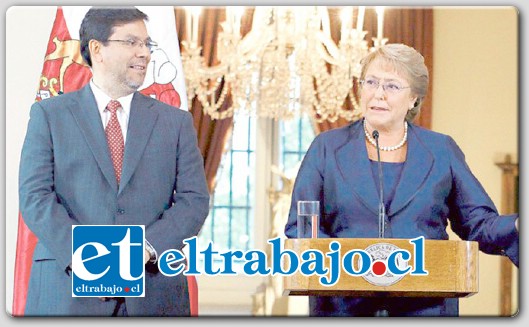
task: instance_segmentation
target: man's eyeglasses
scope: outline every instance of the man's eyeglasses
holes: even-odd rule
[[[390,94],[394,94],[398,93],[404,89],[409,88],[410,88],[410,86],[404,87],[399,84],[400,83],[394,82],[390,82],[380,83],[379,80],[378,80],[370,78],[369,79],[361,80],[360,83],[363,87],[365,89],[370,91],[374,91],[378,90],[379,86],[382,86],[382,88],[386,93]]]
[[[110,39],[105,42],[117,42],[121,43],[130,48],[140,48],[147,47],[151,53],[152,53],[155,48],[159,46],[158,45],[157,43],[151,40],[150,40],[146,42],[139,40],[132,39],[126,40],[112,40]]]

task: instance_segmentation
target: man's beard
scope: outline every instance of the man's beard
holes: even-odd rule
[[[127,72],[114,72],[113,77],[115,78],[111,79],[115,82],[111,85],[108,86],[112,88],[118,93],[121,94],[130,94],[137,91],[143,84],[145,78],[145,74],[142,78],[134,78],[127,75]]]
[[[143,84],[144,80],[145,77],[142,78],[141,81],[136,81],[126,76],[125,76],[120,84],[126,86],[130,91],[134,92],[138,90]]]
[[[139,83],[132,81],[127,81],[126,84],[131,90],[136,91],[142,86],[143,82]]]

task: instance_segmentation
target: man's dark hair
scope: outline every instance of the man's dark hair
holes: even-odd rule
[[[89,41],[93,39],[105,43],[113,32],[113,28],[116,26],[141,20],[148,21],[148,16],[136,8],[132,7],[124,8],[110,8],[92,7],[86,14],[81,24],[79,33],[81,43],[80,48],[82,56],[88,65],[91,67],[92,63],[89,50]]]

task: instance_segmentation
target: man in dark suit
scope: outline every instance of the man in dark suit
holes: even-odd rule
[[[174,316],[189,315],[189,302],[186,278],[181,275],[170,277],[163,276],[156,268],[157,255],[168,249],[180,249],[183,239],[197,235],[208,213],[209,199],[201,155],[197,146],[197,139],[190,114],[135,92],[143,83],[154,43],[149,37],[145,23],[148,17],[136,8],[93,8],[86,14],[80,29],[81,53],[92,70],[93,77],[89,84],[80,90],[36,103],[32,106],[27,133],[22,152],[19,181],[20,209],[27,225],[39,239],[34,254],[25,312],[26,316],[89,316],[129,315],[134,316]],[[71,294],[72,225],[145,225],[145,297],[131,298],[74,298]]]

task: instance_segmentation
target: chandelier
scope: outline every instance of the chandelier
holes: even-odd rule
[[[258,7],[254,11],[251,30],[243,38],[241,34],[241,19],[244,12],[244,7],[226,7],[226,20],[221,23],[222,31],[218,34],[217,55],[219,65],[209,67],[201,54],[201,48],[198,44],[198,24],[200,16],[200,7],[186,8],[187,37],[182,42],[182,63],[185,74],[188,102],[197,98],[206,113],[216,120],[233,116],[235,111],[245,111],[250,114],[277,119],[289,119],[298,114],[306,114],[317,122],[327,121],[334,122],[340,117],[350,121],[357,119],[361,114],[357,97],[354,93],[354,85],[360,74],[360,60],[371,51],[387,42],[383,35],[383,7],[377,7],[378,21],[377,37],[373,39],[373,46],[369,47],[365,37],[367,32],[363,30],[365,7],[345,7],[341,14],[341,26],[339,44],[335,43],[331,37],[328,8],[322,6],[308,7]],[[352,110],[343,108],[348,97]],[[229,106],[224,105],[229,94],[232,100]],[[356,16],[356,25],[352,20]]]

